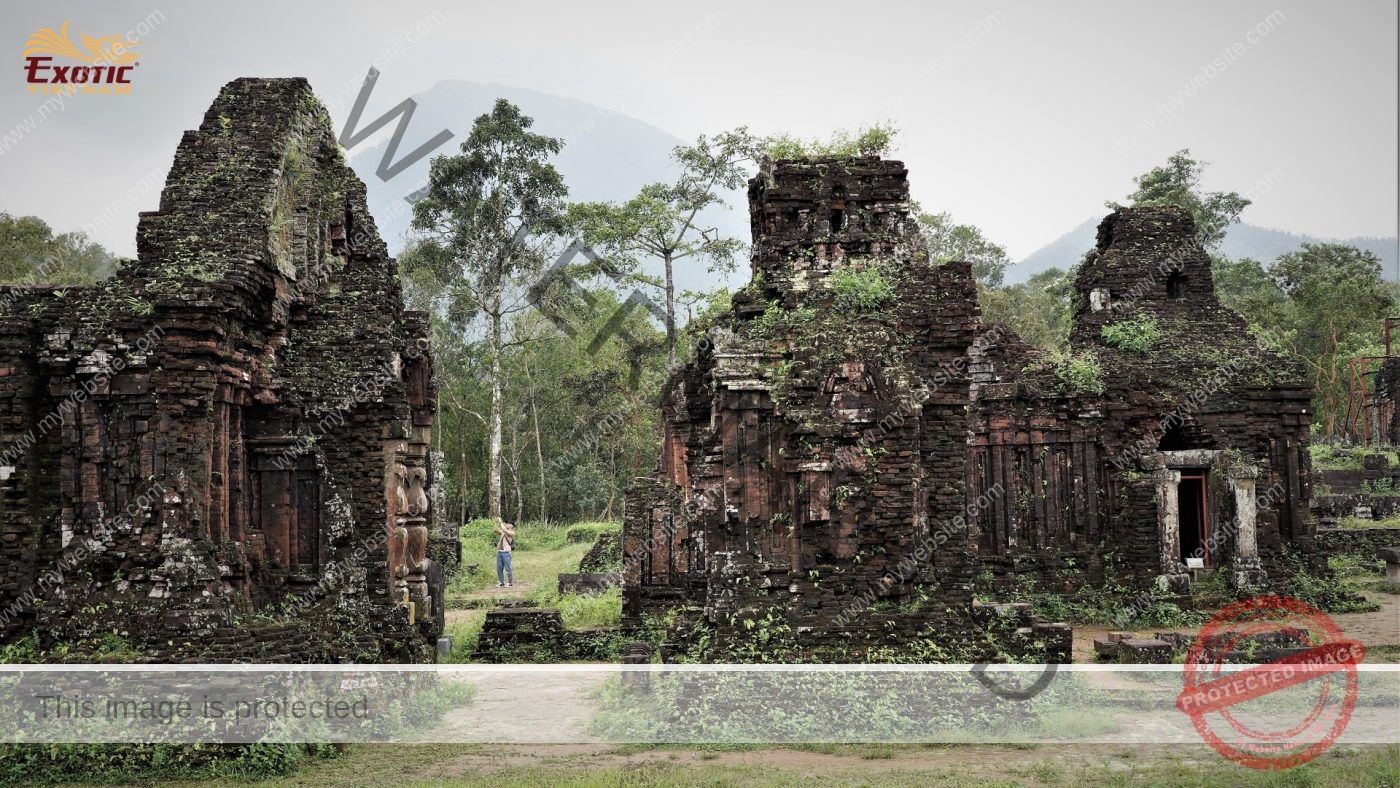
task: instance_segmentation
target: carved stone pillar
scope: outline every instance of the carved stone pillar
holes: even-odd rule
[[[1234,491],[1236,514],[1236,541],[1235,557],[1240,558],[1257,558],[1257,533],[1256,528],[1257,510],[1255,496],[1257,469],[1249,465],[1230,469],[1230,478]]]
[[[414,622],[433,619],[434,605],[426,574],[429,537],[428,528],[429,502],[428,493],[427,444],[414,439],[409,443],[403,453],[396,457],[397,500],[396,525],[402,535],[403,551],[401,564],[394,575],[404,597],[411,603]]]
[[[407,604],[409,600],[407,577],[408,532],[406,526],[406,512],[408,508],[408,483],[409,471],[403,463],[394,463],[394,493],[391,532],[389,542],[389,562],[393,586],[392,595],[396,603]]]
[[[429,534],[427,517],[428,505],[425,485],[427,471],[422,467],[413,467],[408,469],[408,516],[404,519],[407,536],[405,557],[406,583],[410,598],[417,606],[417,613],[420,618],[431,617],[433,606],[426,575]]]
[[[1156,490],[1160,553],[1160,572],[1158,583],[1163,589],[1178,593],[1187,593],[1189,589],[1189,576],[1180,557],[1180,519],[1179,496],[1180,471],[1164,467],[1152,471]]]
[[[1256,467],[1242,465],[1230,468],[1229,475],[1235,498],[1235,548],[1229,578],[1230,585],[1237,590],[1254,590],[1262,587],[1268,578],[1258,557],[1257,538],[1257,513],[1256,482],[1258,471]]]

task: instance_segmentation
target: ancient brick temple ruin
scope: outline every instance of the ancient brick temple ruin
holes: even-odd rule
[[[740,656],[757,633],[792,657],[840,659],[980,659],[1055,642],[1061,635],[1021,620],[1004,636],[974,596],[1006,598],[1028,590],[1066,592],[1109,583],[1180,594],[1197,566],[1222,570],[1242,590],[1284,582],[1313,551],[1308,508],[1308,389],[1299,371],[1248,333],[1240,317],[1221,306],[1190,215],[1173,208],[1120,209],[1105,219],[1077,278],[1072,352],[1062,357],[1031,349],[1003,325],[982,323],[969,264],[932,264],[909,210],[907,172],[901,163],[870,158],[769,163],[748,187],[753,234],[752,280],[688,364],[676,370],[663,393],[664,444],[655,477],[642,478],[629,493],[624,536],[624,617],[633,622],[677,611],[722,651]]]
[[[97,287],[0,287],[0,635],[6,643],[36,632],[42,644],[83,643],[114,634],[152,658],[297,661],[429,660],[441,625],[441,566],[428,558],[433,505],[428,436],[437,409],[425,315],[404,310],[395,267],[367,211],[364,186],[344,163],[326,112],[303,79],[243,79],[227,84],[195,130],[183,135],[156,211],[140,215],[137,259]]]

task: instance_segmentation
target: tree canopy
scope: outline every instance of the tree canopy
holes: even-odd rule
[[[1200,185],[1208,163],[1191,158],[1189,149],[1181,149],[1170,156],[1166,163],[1134,178],[1137,187],[1127,198],[1132,205],[1177,205],[1188,209],[1196,220],[1198,237],[1207,249],[1216,248],[1223,241],[1229,225],[1239,221],[1239,215],[1252,202],[1236,192],[1204,191]],[[1108,202],[1109,208],[1117,208],[1116,203]]]
[[[59,285],[92,283],[108,276],[115,268],[114,258],[105,248],[90,240],[85,233],[77,231],[55,235],[48,224],[34,216],[17,217],[0,211],[0,284],[54,284]]]
[[[675,283],[676,264],[704,264],[710,272],[731,272],[747,243],[739,238],[725,238],[716,228],[705,226],[705,210],[726,207],[722,193],[742,188],[749,173],[746,165],[756,162],[762,143],[743,127],[709,137],[701,135],[693,145],[676,146],[671,157],[681,170],[675,182],[645,184],[636,196],[623,203],[597,202],[576,204],[569,209],[569,221],[585,241],[607,255],[614,265],[630,274],[630,280],[660,288],[664,307],[667,361],[676,362],[677,314]],[[662,279],[658,283],[637,273],[643,260],[656,259],[662,264]]]

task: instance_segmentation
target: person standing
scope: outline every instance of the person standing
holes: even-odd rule
[[[497,563],[498,587],[513,587],[513,574],[512,559],[515,540],[515,528],[513,524],[506,522],[501,522],[493,529],[498,538],[497,549]]]

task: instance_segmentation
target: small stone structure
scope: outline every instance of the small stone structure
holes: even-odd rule
[[[1378,556],[1384,563],[1384,574],[1385,580],[1391,583],[1400,583],[1400,543],[1376,550]]]
[[[635,632],[608,627],[571,630],[564,628],[561,610],[506,603],[487,612],[472,660],[484,663],[553,663],[573,661],[609,661],[617,659],[625,641],[636,636]]]
[[[579,573],[602,573],[615,572],[619,570],[622,558],[621,545],[621,532],[614,530],[606,530],[599,533],[594,543],[580,561],[579,566]]]
[[[127,261],[110,280],[91,287],[0,287],[0,639],[7,643],[35,632],[45,647],[114,633],[156,660],[426,661],[441,629],[443,566],[429,559],[433,467],[427,440],[437,407],[426,315],[404,310],[395,266],[366,208],[365,189],[344,161],[328,116],[304,79],[238,79],[224,87],[196,130],[184,133],[157,210],[140,215],[137,260]],[[445,561],[454,551],[450,545],[433,553]]]
[[[1097,657],[1101,660],[1133,664],[1170,664],[1177,650],[1175,638],[1164,638],[1156,636],[1150,638],[1140,637],[1130,632],[1108,632],[1104,638],[1095,638],[1093,644]]]
[[[663,391],[663,446],[655,477],[640,478],[628,493],[624,532],[624,620],[635,624],[679,609],[690,640],[707,639],[719,653],[740,658],[758,642],[777,659],[984,659],[1017,654],[974,614],[974,587],[1002,596],[1026,589],[1072,592],[1108,582],[1182,593],[1189,583],[1188,560],[1223,570],[1242,592],[1288,581],[1296,554],[1314,562],[1307,447],[1311,390],[1293,364],[1249,335],[1242,318],[1220,305],[1190,214],[1176,208],[1120,208],[1100,225],[1098,243],[1078,269],[1071,356],[1059,359],[1030,348],[1004,326],[982,322],[969,264],[931,262],[909,210],[907,171],[899,162],[865,158],[768,162],[748,187],[753,238],[752,281]]]
[[[616,573],[562,573],[557,576],[558,594],[563,595],[572,593],[588,595],[602,593],[608,590],[619,587],[621,583],[621,576]]]
[[[586,594],[595,594],[619,587],[623,581],[620,573],[621,555],[621,532],[613,530],[599,532],[594,543],[580,561],[578,573],[562,573],[558,575],[558,590],[561,595],[569,593]]]
[[[552,657],[565,649],[566,635],[559,610],[523,607],[513,608],[499,608],[487,612],[477,643],[477,648],[472,657],[473,661],[487,663],[528,662],[550,662]]]

